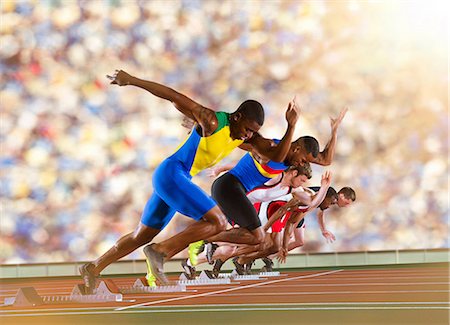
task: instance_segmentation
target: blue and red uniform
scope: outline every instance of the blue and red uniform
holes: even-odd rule
[[[270,161],[265,164],[259,163],[252,154],[247,153],[238,163],[234,168],[215,180],[212,186],[212,196],[216,201],[221,209],[227,217],[229,221],[237,224],[241,227],[246,228],[250,231],[262,226],[253,205],[247,197],[247,193],[258,186],[262,185],[269,180],[280,175],[289,166],[284,163]],[[279,143],[279,140],[274,140],[275,143]]]

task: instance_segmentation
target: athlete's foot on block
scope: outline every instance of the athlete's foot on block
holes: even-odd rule
[[[243,275],[245,274],[245,270],[243,265],[239,263],[238,262],[238,257],[234,257],[236,258],[232,258],[234,259],[232,260],[234,265],[235,265],[236,271],[239,275]]]
[[[208,270],[206,270],[204,271],[208,278],[211,279],[216,279],[219,277],[213,273],[215,272]]]
[[[146,261],[147,269],[147,273],[145,277],[146,281],[147,281],[147,285],[150,287],[155,287],[157,286],[156,282],[156,278],[155,277],[152,273],[150,265],[147,259]]]
[[[215,261],[214,266],[212,271],[213,273],[216,277],[217,278],[219,276],[222,265],[226,262],[221,261],[223,260],[218,259],[216,260]]]
[[[143,250],[145,255],[151,272],[156,279],[159,284],[168,286],[169,282],[163,271],[164,257],[166,256],[162,253],[158,252],[154,249],[154,244],[146,246]]]
[[[261,270],[263,272],[272,272],[273,270],[273,261],[270,259],[266,257],[264,258],[262,258],[262,260],[264,263],[265,264]]]
[[[201,240],[190,244],[188,250],[189,257],[191,264],[191,265],[196,266],[198,263],[198,255],[204,250],[205,246],[205,241],[203,240]]]
[[[188,279],[191,280],[195,280],[196,276],[196,271],[195,267],[188,265],[187,260],[183,260],[181,264]]]
[[[207,243],[205,246],[206,253],[206,257],[209,264],[212,265],[214,264],[214,259],[213,257],[214,253],[219,246],[220,245],[218,245],[214,243]]]
[[[94,267],[95,267],[93,263],[87,263],[79,267],[79,271],[82,278],[84,282],[87,294],[93,294],[94,292],[95,287],[96,283],[96,276],[93,271]]]
[[[244,269],[245,275],[250,275],[252,274],[251,271],[252,266],[253,262],[249,262],[251,263],[248,263],[244,265]]]

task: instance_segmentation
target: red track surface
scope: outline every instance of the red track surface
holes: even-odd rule
[[[445,267],[390,268],[327,270],[311,270],[299,272],[283,272],[284,276],[267,278],[263,280],[234,282],[224,285],[188,286],[188,292],[143,294],[123,294],[123,302],[115,302],[56,304],[22,308],[9,306],[1,309],[1,314],[6,315],[23,311],[34,312],[50,308],[62,311],[69,308],[99,308],[106,307],[127,310],[145,306],[165,306],[190,305],[201,306],[246,304],[244,305],[263,304],[282,305],[291,304],[310,305],[349,304],[359,306],[369,303],[381,304],[391,306],[401,303],[411,306],[423,305],[427,306],[440,305],[449,308],[449,270]],[[70,279],[28,279],[18,282],[1,284],[0,303],[7,297],[13,297],[20,287],[33,286],[41,296],[47,296],[70,295],[73,287],[82,280]],[[119,287],[132,285],[136,279],[136,275],[122,278],[112,278]],[[177,277],[170,277],[175,281]]]

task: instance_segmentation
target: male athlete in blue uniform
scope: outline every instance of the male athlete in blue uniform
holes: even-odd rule
[[[80,272],[87,288],[91,293],[95,285],[96,278],[106,266],[152,240],[168,223],[177,211],[197,221],[180,233],[158,244],[152,244],[144,249],[152,273],[161,284],[168,283],[163,271],[164,259],[168,259],[195,241],[212,236],[226,229],[226,218],[213,199],[191,181],[192,176],[204,169],[212,166],[229,154],[234,148],[239,147],[245,150],[252,150],[266,159],[280,162],[284,160],[288,152],[298,117],[295,101],[290,102],[286,111],[287,129],[283,139],[275,146],[271,140],[263,138],[258,132],[264,121],[264,110],[260,103],[253,100],[246,100],[234,113],[216,112],[203,106],[173,89],[157,83],[136,78],[121,70],[117,70],[113,76],[108,76],[112,83],[121,86],[132,85],[148,91],[156,96],[170,101],[182,113],[196,122],[196,127],[173,155],[163,161],[154,172],[153,177],[154,192],[148,201],[142,214],[141,221],[135,230],[119,239],[116,244],[103,255],[93,262],[80,266]]]

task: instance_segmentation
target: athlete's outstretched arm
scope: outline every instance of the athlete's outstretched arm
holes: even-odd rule
[[[260,155],[269,159],[276,162],[282,162],[284,161],[289,150],[291,145],[292,138],[299,115],[298,108],[294,98],[288,105],[286,112],[286,119],[288,126],[285,134],[279,143],[275,144],[272,140],[264,138],[260,134],[256,133],[253,137],[246,141],[246,143],[251,145],[253,150]],[[240,148],[245,150],[250,151],[249,148],[244,145],[240,146]]]
[[[122,86],[132,85],[146,90],[156,96],[170,101],[181,113],[199,123],[203,131],[205,136],[211,135],[216,129],[218,125],[218,122],[214,112],[210,109],[203,106],[184,95],[178,92],[173,89],[158,83],[137,78],[122,70],[115,70],[115,72],[112,76],[106,75],[111,80],[111,84],[115,84]]]
[[[297,225],[304,217],[305,213],[303,213],[299,211],[296,211],[292,213],[290,217],[286,223],[284,230],[282,245],[279,251],[278,258],[278,259],[280,263],[284,263],[286,260],[287,254],[289,250],[289,248],[288,250],[290,238],[291,236],[293,231]]]
[[[329,187],[331,183],[331,172],[327,171],[322,175],[322,176],[320,189],[314,197],[309,205],[310,210],[315,208],[319,206],[325,198]]]
[[[347,111],[347,107],[341,111],[339,116],[335,119],[330,117],[331,131],[331,137],[325,147],[323,151],[319,152],[318,156],[311,162],[321,165],[325,166],[330,165],[332,161],[334,156],[337,139],[337,132],[338,128],[344,117]]]
[[[317,216],[318,223],[321,230],[321,232],[323,236],[327,241],[328,243],[332,243],[336,239],[333,233],[330,231],[326,229],[324,217],[324,211],[319,209]]]

